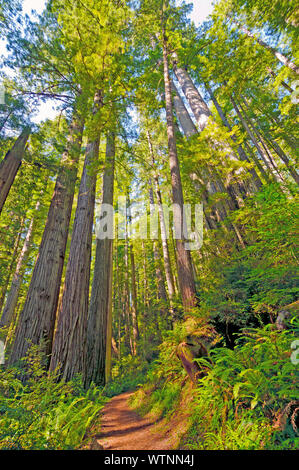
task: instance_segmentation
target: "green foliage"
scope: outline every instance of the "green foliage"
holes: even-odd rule
[[[216,324],[231,324],[239,327],[246,326],[257,326],[275,320],[277,312],[280,308],[297,300],[298,296],[298,287],[297,264],[298,256],[296,240],[296,222],[298,215],[298,201],[287,189],[284,193],[276,184],[268,184],[254,196],[246,200],[246,204],[240,209],[234,212],[231,219],[243,229],[243,234],[246,245],[243,249],[231,245],[226,233],[220,230],[206,235],[203,248],[208,255],[203,262],[199,261],[201,267],[199,281],[202,291],[201,297],[202,307],[209,311]],[[215,245],[222,248],[215,251]]]
[[[149,365],[148,363],[144,361],[139,357],[125,356],[115,364],[112,370],[112,377],[111,381],[107,383],[103,390],[104,395],[108,397],[112,397],[121,393],[134,390],[145,382]]]
[[[41,364],[43,359],[39,352],[39,348],[34,346],[30,350],[25,360],[22,369],[0,369],[0,450],[47,450],[54,449],[58,450],[79,448],[81,446],[87,430],[91,425],[103,407],[105,400],[100,390],[92,385],[88,391],[84,391],[79,377],[74,381],[66,383],[62,381],[58,383],[55,373],[47,374]],[[20,380],[20,373],[25,373],[27,378],[25,382]]]
[[[247,329],[239,345],[233,350],[225,348],[215,348],[210,354],[209,359],[198,359],[199,364],[205,372],[186,404],[189,417],[189,428],[180,445],[181,449],[224,450],[295,449],[299,441],[296,424],[298,408],[298,391],[296,387],[298,380],[298,366],[290,359],[292,342],[299,337],[299,325],[298,318],[294,318],[289,325],[289,329],[280,332],[269,326],[256,329]],[[146,385],[136,392],[132,400],[132,406],[144,413],[150,412],[164,416],[183,413],[179,405],[181,396],[185,393],[182,378],[177,376],[177,364],[171,361],[165,352],[173,347],[171,341],[165,344],[155,368],[150,371]]]

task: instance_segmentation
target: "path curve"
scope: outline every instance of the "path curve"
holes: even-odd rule
[[[101,448],[104,450],[171,450],[171,446],[170,439],[164,434],[157,431],[157,421],[153,418],[141,417],[129,407],[128,402],[129,398],[135,392],[127,392],[120,395],[113,397],[106,405],[103,410],[101,421],[101,432],[96,437],[97,448]]]

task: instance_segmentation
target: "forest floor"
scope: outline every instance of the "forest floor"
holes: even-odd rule
[[[177,448],[178,442],[177,426],[173,427],[173,423],[166,425],[163,420],[159,420],[149,415],[142,417],[129,407],[129,400],[134,392],[127,392],[120,395],[113,397],[105,406],[99,421],[95,426],[100,428],[100,432],[94,434],[93,442],[88,447],[88,449],[95,450],[169,450]]]

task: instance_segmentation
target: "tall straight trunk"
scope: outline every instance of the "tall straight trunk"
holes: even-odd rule
[[[219,221],[223,221],[228,215],[228,211],[237,209],[240,203],[237,196],[243,200],[243,194],[245,191],[243,185],[235,184],[230,184],[224,185],[220,176],[216,173],[214,169],[208,166],[201,171],[201,185],[204,189],[203,194],[203,201],[207,206],[209,201],[208,194],[214,194],[218,192],[223,193],[227,193],[228,196],[226,201],[220,201],[215,204],[214,210]],[[186,127],[188,120],[192,122],[191,118],[178,93],[177,95],[174,104],[177,116],[182,124],[181,119],[185,124],[181,127]],[[240,231],[236,225],[232,223],[230,223],[231,228],[235,231],[236,236],[242,247],[244,247],[244,243]],[[208,227],[213,227],[213,221],[205,214]],[[189,124],[188,127],[189,132],[199,133],[198,131]],[[193,86],[192,81],[186,71],[186,82]],[[190,175],[194,185],[196,185],[196,177],[195,173]],[[182,118],[181,114],[182,109],[184,113]],[[177,91],[174,87],[173,90],[177,93]],[[194,96],[193,99],[199,99]]]
[[[95,200],[96,178],[97,180],[96,169],[98,162],[100,137],[99,136],[88,142],[79,191],[68,262],[66,268],[65,281],[61,301],[58,311],[58,317],[51,357],[50,370],[59,369],[59,374],[67,381],[72,379],[75,374],[84,372],[87,319],[88,311],[92,234]]]
[[[45,343],[45,354],[50,354],[51,350],[62,274],[70,221],[78,167],[78,163],[81,147],[83,124],[80,119],[74,118],[70,130],[67,147],[62,156],[60,168],[57,178],[38,254],[24,306],[19,318],[14,343],[9,361],[13,363],[25,355],[29,346],[28,340],[34,344],[39,344],[43,339]]]
[[[96,248],[94,274],[88,313],[87,328],[87,343],[85,371],[85,384],[88,388],[91,382],[104,386],[106,382],[106,376],[105,372],[107,355],[108,350],[111,344],[108,340],[108,330],[111,331],[110,318],[110,308],[112,293],[112,260],[113,240],[109,238],[99,239],[96,240]],[[103,179],[103,183],[102,204],[106,204],[113,205],[115,148],[114,135],[111,134],[107,136],[106,149],[106,158]],[[101,213],[100,218],[106,215]]]
[[[18,258],[15,271],[13,276],[12,281],[0,322],[0,328],[5,326],[9,326],[13,318],[17,303],[18,297],[22,282],[24,274],[24,269],[26,265],[30,251],[32,241],[35,217],[32,217],[27,232],[22,249]],[[37,212],[41,203],[38,201],[35,208],[35,212]]]
[[[156,240],[153,240],[153,249],[155,265],[155,269],[157,281],[158,293],[158,299],[162,302],[161,311],[163,318],[167,317],[167,306],[169,302],[168,299],[164,281],[163,274],[161,269],[160,258],[159,248]],[[151,179],[149,181],[149,198],[152,209],[151,210],[151,215],[154,215],[154,196]],[[146,282],[146,267],[144,264],[144,278]],[[144,287],[145,296],[148,290],[146,285]]]
[[[231,132],[232,128],[228,120],[225,115],[221,106],[220,105],[208,83],[204,84],[210,96],[225,127]],[[262,186],[262,183],[256,172],[254,168],[249,170],[251,174],[252,178],[252,184],[254,185],[254,189],[257,190]],[[237,151],[241,161],[245,161],[250,162],[244,150],[241,145],[238,145]],[[237,140],[237,137],[234,134],[230,137],[235,144]]]
[[[288,85],[285,81],[281,80],[280,83],[290,94],[294,93],[295,90]],[[275,73],[271,68],[267,68],[267,70],[271,76],[275,79],[277,78],[277,74],[275,74]]]
[[[283,162],[287,168],[294,181],[299,185],[299,175],[296,170],[295,167],[294,169],[290,160],[278,143],[268,135],[267,136],[266,140]]]
[[[30,133],[30,129],[26,128],[22,132],[14,144],[10,151],[8,151],[5,157],[0,164],[0,215],[3,207],[11,187],[13,183],[24,156],[25,149]]]
[[[193,274],[190,251],[186,250],[184,245],[185,241],[184,230],[184,203],[179,163],[177,152],[175,132],[174,127],[172,98],[168,59],[167,42],[165,31],[163,31],[163,56],[164,78],[166,109],[166,116],[168,143],[168,148],[170,168],[171,178],[173,204],[175,205],[174,216],[176,235],[176,244],[178,268],[178,275],[184,310],[187,312],[197,305],[195,282]]]
[[[175,111],[180,123],[183,130],[184,135],[189,138],[198,133],[195,124],[194,124],[184,103],[180,96],[178,91],[173,81],[171,81],[171,86],[173,93],[174,91],[173,98],[173,102]]]
[[[177,67],[176,62],[174,62],[174,67],[175,73],[193,112],[199,125],[201,132],[207,126],[208,118],[212,115],[206,103],[201,96],[188,73],[185,69]],[[228,200],[226,201],[229,207],[235,208],[239,208],[246,196],[247,191],[243,183],[228,183],[225,185],[221,184],[220,178],[211,167],[207,166],[203,171],[204,186],[214,195],[212,183],[211,185],[212,178],[217,184],[217,186],[223,186],[224,192],[228,192]],[[183,103],[178,93],[177,95],[174,104],[174,105],[180,121],[187,122],[186,116],[188,116],[188,112]],[[229,156],[236,160],[237,158],[234,154],[231,149],[228,149]],[[189,124],[188,134],[194,131]],[[189,115],[189,121],[192,121]],[[215,142],[218,147],[219,143]]]
[[[248,37],[252,38],[253,39],[260,45],[264,48],[270,51],[283,65],[287,67],[291,70],[298,75],[299,75],[299,67],[283,54],[273,47],[269,45],[264,41],[259,38],[258,38],[250,31],[243,26],[239,24],[243,33]]]
[[[133,245],[134,244],[130,243],[129,248],[130,255],[131,279],[131,283],[132,305],[131,313],[132,321],[133,343],[133,353],[135,357],[137,354],[137,345],[139,338],[139,330],[137,314],[138,310],[137,305],[137,296],[136,277],[136,273],[135,258]]]
[[[132,331],[132,335],[133,355],[136,356],[137,352],[137,343],[139,339],[139,331],[137,314],[138,310],[137,303],[137,296],[136,275],[135,258],[133,244],[129,239],[128,242],[128,250],[130,261],[131,290],[131,295],[132,305],[131,309]],[[129,196],[127,194],[128,206],[129,204],[128,219],[128,223],[131,224],[132,219],[131,217]]]
[[[132,356],[134,355],[134,350],[132,337],[131,326],[131,318],[130,299],[130,295],[129,272],[129,246],[127,228],[127,221],[126,223],[126,236],[124,250],[124,263],[125,267],[124,278],[124,314],[125,334],[127,345],[130,349]]]
[[[171,263],[168,244],[167,237],[167,233],[164,214],[162,197],[160,189],[158,173],[155,169],[154,173],[155,191],[158,205],[159,221],[161,236],[162,248],[166,281],[168,290],[168,294],[170,302],[170,306],[172,309],[172,301],[175,295],[175,288]],[[149,146],[149,150],[153,167],[155,168],[155,161],[152,144],[149,132],[147,132],[147,137]]]
[[[189,103],[193,113],[201,131],[206,127],[208,120],[211,115],[211,113],[207,105],[201,96],[198,90],[195,86],[188,73],[184,68],[177,66],[177,58],[175,54],[173,62],[173,69],[177,79]]]
[[[14,265],[16,261],[17,255],[19,249],[22,232],[24,225],[24,218],[22,218],[20,222],[20,227],[16,238],[14,244],[13,251],[10,264],[7,268],[7,275],[4,282],[2,278],[2,284],[0,292],[1,292],[0,297],[0,314],[2,311],[7,291],[10,283],[11,275]]]
[[[266,144],[259,130],[255,125],[250,117],[249,117],[241,103],[239,103],[240,110],[241,110],[245,119],[250,126],[254,133],[258,141],[262,146],[264,150],[264,158],[269,162],[269,166],[272,170],[273,173],[275,177],[279,183],[283,183],[283,179],[281,175],[278,167],[276,162],[273,157],[270,150]]]
[[[299,185],[299,176],[296,170],[292,167],[292,163],[288,157],[279,145],[275,140],[271,138],[269,132],[265,132],[265,139],[273,149],[275,152],[286,166],[290,174],[296,183]],[[250,107],[246,99],[244,97],[243,99],[246,107],[250,112]],[[256,116],[255,115],[255,119],[258,123],[258,120]],[[256,128],[252,122],[252,127],[253,125],[255,130],[257,129]],[[246,116],[244,112],[245,117],[247,117],[247,114]]]
[[[230,99],[234,109],[235,109],[236,113],[240,120],[243,126],[254,146],[258,152],[264,163],[266,167],[273,176],[273,170],[271,167],[271,163],[270,163],[267,155],[266,155],[264,150],[263,150],[254,134],[250,128],[246,120],[243,116],[236,102],[232,96],[231,95]]]

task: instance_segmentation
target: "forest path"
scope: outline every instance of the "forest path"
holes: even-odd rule
[[[129,407],[128,401],[130,397],[134,392],[127,392],[120,395],[113,397],[106,405],[103,410],[102,417],[100,423],[101,427],[101,431],[96,437],[94,442],[97,448],[101,448],[104,450],[169,450],[172,448],[170,438],[166,436],[166,431],[163,433],[157,430],[157,419],[146,417],[141,417]]]

